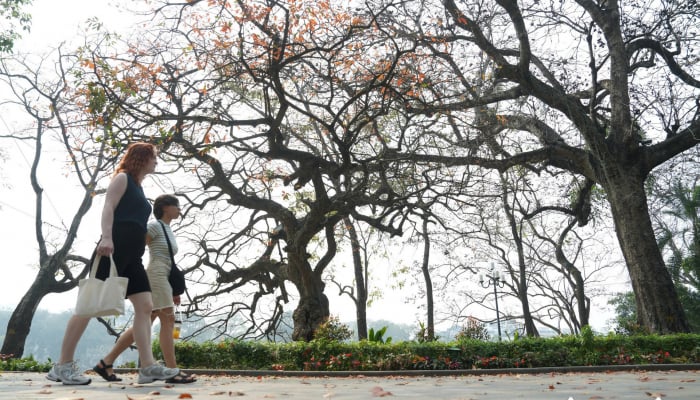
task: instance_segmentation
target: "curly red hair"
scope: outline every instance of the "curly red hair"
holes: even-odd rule
[[[129,145],[124,156],[121,160],[115,172],[115,175],[121,172],[124,172],[132,176],[136,176],[152,158],[156,157],[156,147],[150,143],[139,142]]]

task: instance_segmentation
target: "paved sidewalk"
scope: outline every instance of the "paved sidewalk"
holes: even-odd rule
[[[427,375],[397,373],[397,375],[378,374],[356,375],[310,375],[287,373],[255,376],[256,372],[219,375],[211,375],[204,371],[197,371],[199,378],[195,384],[171,385],[158,382],[146,385],[136,384],[137,376],[133,371],[119,374],[125,380],[118,383],[107,383],[95,374],[89,373],[93,380],[92,384],[85,386],[65,386],[45,379],[45,373],[6,372],[0,373],[0,399],[51,399],[74,400],[82,399],[111,400],[223,399],[237,397],[244,399],[322,399],[326,400],[343,399],[359,400],[380,397],[391,399],[505,400],[524,399],[589,400],[593,399],[696,400],[700,398],[700,370],[613,370],[603,371],[598,369],[585,372],[562,372],[528,373],[510,370],[506,372],[480,371],[466,371],[452,375],[445,374]]]

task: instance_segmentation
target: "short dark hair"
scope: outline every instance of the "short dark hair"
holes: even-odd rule
[[[162,218],[164,212],[163,209],[166,206],[179,206],[179,202],[178,198],[173,195],[168,194],[164,194],[157,197],[154,202],[153,207],[153,215],[158,219]]]

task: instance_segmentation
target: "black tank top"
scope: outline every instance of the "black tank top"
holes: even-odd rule
[[[127,187],[116,208],[114,214],[114,223],[127,222],[135,223],[142,228],[144,233],[147,231],[147,222],[152,209],[150,204],[146,198],[142,187],[136,183],[133,177],[127,173]]]

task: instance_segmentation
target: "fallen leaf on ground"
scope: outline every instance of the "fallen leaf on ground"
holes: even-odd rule
[[[187,393],[183,393],[178,396],[178,399],[191,399],[193,398],[191,394]]]
[[[371,392],[374,398],[375,397],[381,397],[390,396],[394,395],[391,392],[385,391],[380,387],[376,386],[372,388]]]

